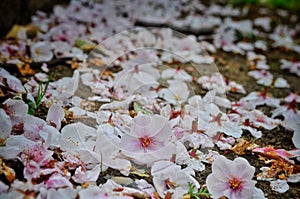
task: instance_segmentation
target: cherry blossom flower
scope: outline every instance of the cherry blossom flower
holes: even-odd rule
[[[97,181],[99,175],[101,171],[101,169],[99,165],[96,165],[93,169],[89,170],[85,169],[87,168],[83,168],[80,166],[77,168],[76,169],[74,175],[72,177],[73,180],[78,183],[90,182],[94,182]]]
[[[254,50],[254,48],[253,44],[245,42],[238,42],[237,45],[238,47],[245,51],[250,51]]]
[[[215,136],[218,132],[223,132],[228,135],[235,137],[240,137],[242,133],[242,129],[238,126],[238,123],[234,122],[231,121],[226,114],[221,111],[220,110],[215,104],[207,104],[203,111],[200,111],[198,122],[198,128],[199,130],[203,130],[205,133],[211,137]]]
[[[159,195],[160,195],[163,199],[167,192],[171,192],[173,194],[172,198],[181,198],[183,194],[188,192],[189,189],[188,182],[192,183],[197,189],[201,187],[200,186],[199,184],[192,176],[195,174],[193,170],[183,169],[183,170],[177,165],[171,162],[167,161],[159,161],[155,163],[154,164],[151,169],[151,173],[153,177],[153,182],[156,189]]]
[[[249,112],[242,117],[245,120],[249,120],[248,122],[252,125],[257,128],[262,127],[266,129],[271,130],[278,126],[281,122],[278,120],[277,120],[270,118],[262,113],[261,111],[257,110],[253,110]]]
[[[271,19],[270,17],[259,17],[261,18],[256,18],[254,21],[254,25],[258,26],[263,28],[264,30],[269,31],[271,27],[270,25]]]
[[[60,137],[60,135],[57,129],[53,127],[48,125],[45,121],[37,117],[31,116],[32,115],[27,115],[24,119],[24,136],[29,139],[33,141],[45,141],[49,139],[50,145],[53,146],[58,145],[58,143],[57,141]]]
[[[239,84],[234,81],[231,81],[223,76],[221,73],[215,73],[210,77],[206,76],[202,76],[196,81],[201,84],[203,88],[210,90],[216,90],[218,94],[224,94],[226,90],[234,93],[240,93],[245,94],[246,92],[243,86]]]
[[[286,181],[287,180],[273,180],[275,181],[271,181],[270,184],[271,187],[273,191],[276,191],[280,193],[285,193],[288,189],[289,191],[289,186]]]
[[[34,144],[36,144],[35,142],[28,139],[23,135],[10,135],[12,136],[8,137],[5,143],[6,143],[6,145],[2,147],[0,147],[0,153],[3,158],[8,159],[12,159],[14,158],[21,152],[25,149],[31,148]]]
[[[250,67],[257,69],[266,70],[267,70],[271,67],[268,65],[267,66],[267,61],[265,56],[260,54],[256,54],[255,52],[250,51],[248,52],[247,53],[247,59],[250,65]]]
[[[2,68],[0,68],[0,85],[3,86],[7,86],[11,89],[17,92],[25,93],[25,90],[20,80],[16,77],[12,75],[4,69]]]
[[[134,198],[135,194],[141,197],[148,198],[151,196],[138,189],[129,187],[121,186],[123,185],[118,184],[111,179],[108,179],[106,183],[99,186],[91,185],[89,187],[79,190],[78,195],[79,193],[80,198],[90,198],[95,199],[99,198],[118,199],[130,199]]]
[[[52,154],[53,156],[53,151],[47,150],[45,145],[43,144],[38,143],[28,148],[23,150],[21,156],[22,159],[24,163],[28,162],[31,160],[32,160],[37,163],[41,166],[44,166],[48,164],[52,159],[53,161]]]
[[[28,106],[24,101],[20,100],[7,99],[3,104],[4,104],[4,108],[5,112],[9,115],[13,125],[17,124],[21,122],[23,122],[24,119],[27,114],[28,110]]]
[[[207,188],[214,198],[219,198],[223,196],[234,199],[241,198],[251,198],[256,181],[252,180],[255,171],[254,167],[250,165],[246,159],[239,157],[232,161],[227,159],[223,156],[219,156],[212,165],[212,173],[208,176],[206,180]]]
[[[255,107],[260,105],[264,105],[265,104],[272,107],[279,107],[280,101],[279,99],[271,97],[270,95],[271,94],[267,92],[267,89],[264,89],[260,92],[253,92],[249,93],[246,97],[240,99],[241,102],[245,102],[249,103],[252,102]]]
[[[92,70],[94,71],[87,72],[81,75],[81,79],[83,84],[90,87],[91,88],[93,93],[97,94],[101,94],[101,96],[105,97],[103,96],[109,97],[111,96],[111,92],[109,92],[109,90],[112,86],[113,88],[113,82],[106,81],[100,78],[100,71]]]
[[[284,101],[287,102],[292,102],[294,100],[298,103],[300,103],[300,96],[296,93],[290,93],[286,98],[285,96]]]
[[[295,34],[294,30],[291,29],[284,25],[280,25],[275,28],[274,33],[270,34],[269,37],[275,42],[271,45],[274,47],[285,47],[299,53],[300,51],[300,46],[296,44],[293,38],[294,33]]]
[[[287,80],[281,77],[277,77],[279,78],[276,78],[273,82],[274,87],[277,88],[289,88],[290,86],[287,81]]]
[[[31,21],[40,28],[35,37],[27,36],[24,27],[18,34],[16,40],[4,40],[0,46],[0,64],[21,64],[31,58],[34,62],[49,61],[53,58],[73,57],[83,62],[88,56],[87,50],[96,45],[102,44],[91,52],[92,61],[78,63],[79,70],[75,70],[72,77],[66,77],[50,83],[42,102],[49,109],[45,120],[28,114],[28,100],[34,103],[38,93],[38,80],[46,82],[46,74],[38,73],[31,78],[23,78],[22,81],[27,81],[24,86],[20,80],[3,69],[0,69],[0,85],[4,92],[14,97],[5,101],[0,112],[0,156],[4,159],[20,159],[24,165],[23,173],[26,182],[15,179],[8,187],[0,181],[0,193],[3,198],[102,198],[122,199],[139,197],[146,198],[169,197],[181,199],[190,190],[189,181],[198,189],[200,185],[194,177],[195,171],[202,171],[206,168],[203,162],[212,164],[212,172],[207,179],[207,185],[214,198],[224,197],[231,198],[264,198],[264,192],[254,187],[254,169],[244,158],[237,158],[232,162],[211,149],[215,145],[222,150],[230,149],[243,130],[248,130],[256,138],[261,137],[262,128],[271,130],[281,124],[287,129],[294,131],[293,141],[295,148],[300,148],[300,113],[297,108],[300,98],[297,94],[291,94],[283,99],[273,98],[265,89],[260,92],[253,92],[236,102],[232,102],[224,97],[226,93],[247,93],[242,85],[229,79],[218,73],[206,75],[206,66],[203,75],[196,81],[204,88],[199,95],[193,95],[188,83],[197,80],[181,67],[182,63],[192,62],[200,64],[212,64],[216,56],[210,57],[204,50],[216,54],[216,48],[245,55],[251,70],[248,74],[257,79],[259,84],[272,88],[289,88],[288,82],[280,76],[273,76],[270,72],[266,56],[255,53],[269,49],[265,41],[265,33],[252,28],[256,25],[270,32],[270,17],[257,17],[254,21],[226,18],[222,19],[218,16],[243,16],[249,9],[238,10],[232,7],[213,4],[209,6],[193,2],[184,1],[146,1],[147,6],[136,9],[132,5],[140,2],[136,0],[116,1],[104,0],[99,3],[91,3],[87,1],[72,1],[66,6],[54,6],[54,14],[49,16],[39,10]],[[104,184],[96,185],[100,172],[110,168],[118,170],[127,176],[143,164],[151,169],[153,183],[129,178],[124,187],[118,177],[113,176]],[[300,27],[278,26],[272,34],[267,34],[268,38],[274,40],[273,47],[284,47],[300,53],[300,47],[295,39]],[[189,31],[196,33],[203,29],[216,30],[215,34],[197,37],[193,35],[187,37],[168,29],[141,29],[119,34],[117,39],[111,39],[110,35],[135,27],[139,23],[151,23]],[[261,168],[265,172],[256,179],[271,181],[271,188],[282,193],[286,191],[290,182],[299,182],[300,175],[292,174],[282,181],[267,177],[268,168]],[[252,152],[264,153],[273,152],[277,156],[293,163],[300,160],[299,149],[289,150],[265,148],[255,148]],[[79,117],[93,120],[92,127],[79,122],[74,124],[67,124],[61,129],[65,111],[70,105],[74,106],[65,112],[73,111],[73,115],[67,115],[66,119]],[[281,68],[300,75],[298,61],[281,59]],[[91,94],[86,99],[74,95],[81,79],[83,84],[91,89]],[[255,107],[265,105],[274,107],[271,119]],[[254,43],[249,43],[248,35],[263,37]],[[164,63],[177,64],[174,68],[165,69]],[[95,101],[101,105],[98,111],[91,106]],[[278,10],[279,15],[288,15],[286,11]],[[283,121],[279,120],[273,117],[284,116]],[[49,72],[43,63],[42,71]],[[14,100],[26,96],[27,100]],[[208,16],[202,16],[197,12],[202,12]],[[291,16],[291,21],[296,20],[295,16]],[[207,41],[213,41],[214,45],[210,45]]]
[[[268,50],[267,49],[266,42],[265,42],[261,40],[257,40],[254,44],[255,48],[260,49],[264,51]],[[259,68],[262,69],[269,69],[267,68]]]
[[[280,68],[283,69],[287,69],[292,73],[297,74],[295,75],[300,76],[300,62],[298,61],[289,61],[285,59],[281,59],[280,62],[281,63]]]
[[[122,88],[124,85],[126,90],[128,90],[129,94],[131,94],[135,92],[139,92],[144,93],[140,91],[138,91],[144,88],[148,90],[151,88],[155,88],[159,85],[156,79],[151,73],[149,75],[148,71],[143,70],[142,66],[137,65],[133,68],[126,70],[122,71],[116,75],[116,80],[114,84],[114,88]]]
[[[20,198],[36,196],[38,195],[37,193],[42,189],[42,185],[40,184],[33,184],[31,181],[23,182],[16,179],[13,183],[11,183],[9,191],[5,194],[1,194],[1,197],[6,198]]]
[[[273,118],[277,116],[282,115],[284,118],[282,125],[286,127],[285,128],[289,129],[294,130],[294,134],[292,139],[296,147],[299,148],[300,146],[299,135],[300,137],[300,125],[299,121],[300,117],[300,113],[296,108],[296,103],[297,105],[296,99],[292,99],[294,100],[288,98],[286,101],[291,101],[286,104],[282,106],[280,106],[272,111],[272,116]]]
[[[139,114],[138,116],[133,119],[133,124],[129,134],[125,134],[121,139],[122,147],[123,149],[131,152],[140,153],[145,153],[158,150],[159,149],[166,146],[169,142],[169,138],[171,133],[171,126],[165,118],[159,115],[155,115],[151,117],[146,115]]]
[[[109,167],[117,169],[123,174],[125,175],[129,175],[129,171],[131,166],[131,162],[124,158],[125,157],[120,150],[122,149],[121,144],[119,140],[118,141],[110,140],[107,134],[111,134],[113,129],[114,128],[104,128],[100,125],[97,130],[98,135],[96,139],[95,147],[90,151],[89,152],[91,156],[86,156],[84,160],[86,161],[84,162],[91,162],[96,161],[96,163],[103,165],[104,169]],[[110,132],[105,132],[108,131]]]
[[[50,61],[52,59],[53,55],[51,44],[47,42],[36,42],[38,43],[34,43],[31,47],[31,53],[32,59],[36,62],[46,61]]]
[[[67,102],[68,101],[67,99],[73,96],[78,87],[79,81],[79,71],[77,70],[75,70],[71,79],[70,77],[65,77],[55,82],[49,84],[57,89],[53,90],[55,89],[50,89],[49,92],[50,93],[56,97],[58,99],[59,99],[63,100]]]
[[[165,79],[173,77],[171,78],[173,78],[177,80],[181,80],[191,82],[192,80],[192,76],[189,75],[185,70],[180,67],[175,68],[177,69],[169,68],[171,69],[167,69],[163,71],[161,77]]]
[[[201,76],[197,81],[198,83],[202,85],[202,87],[208,90],[216,90],[218,94],[225,94],[226,90],[225,84],[226,86],[225,78],[219,73],[215,73],[210,76]]]
[[[49,164],[52,159],[53,151],[50,151],[46,149],[44,145],[40,144],[36,144],[28,148],[23,150],[21,154],[21,158],[25,166],[24,171],[24,176],[26,179],[30,179],[39,178],[42,174],[46,175],[47,173],[51,174],[52,173],[57,172],[56,169],[49,169],[50,165]]]
[[[250,71],[249,70],[248,75],[254,77],[257,81],[257,83],[265,86],[270,86],[272,84],[273,80],[273,76],[269,71],[263,70],[253,70],[255,71]]]
[[[234,44],[233,42],[237,39],[236,38],[235,33],[233,29],[229,29],[224,25],[218,28],[216,36],[214,38],[214,44],[217,48],[221,48],[225,51],[229,51],[233,48]]]
[[[189,90],[187,84],[181,81],[175,80],[168,80],[169,87],[168,88],[164,88],[159,91],[158,95],[163,98],[170,103],[175,104],[180,104],[185,102],[188,98],[189,94]]]
[[[202,161],[200,157],[204,156],[203,155],[203,153],[201,151],[197,150],[194,147],[194,149],[182,153],[178,156],[176,158],[176,163],[180,165],[184,164],[188,167],[197,171],[201,171],[205,170],[205,166],[202,162]]]

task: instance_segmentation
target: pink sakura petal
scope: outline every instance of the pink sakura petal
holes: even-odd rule
[[[5,86],[3,82],[4,82],[4,78],[5,79],[9,88],[15,91],[19,92],[24,93],[26,92],[21,82],[17,77],[13,76],[8,72],[5,69],[1,68],[0,69],[0,79],[1,81],[0,85]]]
[[[108,194],[103,192],[98,186],[89,186],[88,188],[80,190],[78,193],[80,198],[84,198],[95,199],[104,198],[108,197]]]
[[[212,172],[221,179],[218,180],[224,181],[228,178],[230,177],[231,165],[230,166],[231,161],[227,159],[223,156],[219,156],[214,162],[212,165]]]
[[[293,136],[292,140],[296,148],[300,148],[300,130],[298,129],[299,130],[295,130]]]
[[[5,184],[1,181],[0,182],[0,194],[3,194],[7,192],[9,187],[9,186]]]
[[[285,102],[289,102],[290,103],[294,100],[299,103],[300,103],[300,96],[297,94],[295,93],[291,93],[286,97],[284,99]]]
[[[212,173],[208,176],[206,181],[207,187],[213,198],[217,198],[223,196],[230,198],[236,198],[234,199],[243,198],[249,198],[253,191],[256,181],[252,180],[255,171],[254,167],[250,165],[246,159],[239,157],[232,161],[223,156],[219,156],[214,162],[212,166]]]
[[[289,190],[289,186],[286,181],[287,180],[277,180],[275,181],[271,181],[270,185],[273,191],[276,191],[280,193],[284,193]]]
[[[162,198],[164,197],[166,192],[164,191],[170,190],[174,191],[177,189],[183,189],[187,192],[189,188],[188,186],[188,182],[192,183],[197,189],[200,187],[199,183],[193,178],[189,172],[182,169],[177,165],[171,162],[167,161],[158,161],[153,164],[153,165],[151,169],[151,173],[153,177],[153,182],[156,189],[159,194]]]
[[[61,126],[61,122],[63,119],[65,114],[63,108],[60,106],[56,104],[52,104],[49,109],[48,112],[46,120],[48,124],[55,127],[59,130]]]
[[[51,176],[45,183],[48,189],[53,188],[66,188],[68,187],[73,188],[73,186],[71,182],[65,177],[59,174],[55,174]]]
[[[2,104],[4,104],[4,108],[5,112],[9,115],[11,119],[13,124],[15,124],[21,122],[27,114],[28,110],[28,106],[24,101],[20,100],[16,100],[8,99]]]
[[[133,119],[134,125],[143,126],[147,126],[149,125],[151,121],[151,117],[147,116],[148,115],[139,114],[138,116]]]
[[[121,173],[128,176],[131,165],[129,161],[120,157],[119,156],[120,147],[119,145],[115,145],[112,141],[108,139],[108,137],[98,130],[96,131],[100,134],[97,138],[95,146],[94,151],[97,155],[94,156],[100,163],[108,167],[114,168],[120,170]]]
[[[25,165],[24,172],[24,177],[29,180],[33,179],[34,178],[38,178],[40,176],[41,172],[40,165],[34,161],[32,160],[31,160]]]
[[[145,152],[143,148],[139,139],[140,138],[136,138],[128,135],[124,135],[123,137],[122,135],[121,141],[121,145],[120,145],[123,150],[126,151],[139,153],[143,153]]]
[[[232,173],[236,173],[234,174],[241,179],[251,179],[253,177],[255,170],[255,168],[249,164],[249,163],[246,159],[238,157],[239,158],[234,159],[233,164],[237,165],[234,167],[232,167]],[[248,169],[245,169],[246,168]]]
[[[31,53],[33,60],[37,62],[42,61],[50,61],[52,59],[53,55],[51,44],[47,42],[36,42],[38,43],[34,43],[31,47]]]
[[[72,198],[76,198],[76,194],[77,195],[75,188],[74,190],[73,187],[68,187],[66,188],[60,188],[58,189],[52,188],[48,190],[47,191],[47,199],[54,199],[61,198],[59,199]]]
[[[158,137],[156,138],[162,141],[167,141],[168,137],[170,136],[171,130],[171,126],[167,119],[159,115],[153,115],[155,116],[151,117],[151,122],[149,126],[147,128],[147,135],[152,137],[153,136]]]
[[[10,118],[3,109],[0,109],[0,138],[3,139],[7,138],[10,134],[12,129],[12,124]]]
[[[227,188],[226,183],[219,178],[215,176],[211,175],[209,175],[206,180],[206,184],[211,184],[215,186],[212,189],[211,186],[208,186],[209,193],[211,193],[215,198],[219,198],[224,195],[224,193]]]
[[[97,165],[91,170],[84,170],[80,165],[75,171],[75,173],[72,178],[75,182],[80,183],[96,181],[100,173],[100,169],[101,169],[99,165]]]
[[[287,80],[281,77],[279,77],[275,79],[274,83],[274,87],[277,88],[289,88],[290,86],[287,81]]]

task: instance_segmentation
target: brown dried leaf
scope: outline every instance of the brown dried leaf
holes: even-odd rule
[[[256,144],[252,142],[248,142],[248,141],[242,138],[238,138],[240,139],[237,139],[237,144],[233,147],[230,149],[236,153],[236,154],[241,155],[245,154],[247,150],[251,150],[251,148],[254,148],[252,147],[257,146]]]
[[[166,192],[168,193],[166,194],[164,199],[172,199],[172,194],[170,192]]]
[[[0,87],[0,97],[5,97],[5,95],[2,89]]]
[[[35,71],[31,69],[29,64],[20,64],[18,63],[16,64],[18,69],[22,76],[31,75],[35,74]]]
[[[11,168],[7,166],[6,165],[2,160],[1,158],[0,160],[0,174],[4,174],[4,175],[6,178],[10,183],[14,181],[16,176],[15,171]]]

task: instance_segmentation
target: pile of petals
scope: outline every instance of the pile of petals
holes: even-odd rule
[[[249,20],[236,21],[231,17],[247,15],[247,9],[240,10],[229,6],[223,7],[213,3],[209,6],[181,1],[146,1],[147,5],[139,9],[133,9],[137,1],[104,1],[100,4],[83,1],[70,1],[68,6],[56,6],[51,16],[39,11],[32,19],[32,23],[39,28],[34,37],[29,36],[25,27],[19,31],[14,40],[5,40],[0,43],[0,64],[15,64],[20,68],[28,67],[32,63],[42,63],[41,72],[33,74],[23,82],[1,67],[0,72],[0,91],[6,95],[0,110],[0,196],[4,198],[30,197],[47,198],[177,198],[205,195],[214,198],[265,198],[263,191],[255,187],[257,180],[268,180],[272,189],[281,193],[289,190],[289,183],[300,182],[300,113],[297,107],[300,102],[299,94],[291,93],[283,98],[274,98],[268,91],[273,88],[284,89],[291,85],[281,76],[272,74],[267,59],[263,54],[269,48],[282,48],[299,53],[300,46],[295,38],[300,29],[299,23],[294,29],[280,25],[273,30],[270,26],[270,17],[258,18],[253,22]],[[263,86],[262,90],[247,92],[242,85],[223,76],[214,63],[217,49],[230,53],[235,53],[245,57],[249,66],[248,75],[256,79],[258,84]],[[261,146],[245,141],[242,137],[247,132],[257,141],[265,133],[281,127],[294,132],[291,140],[294,145],[294,150],[276,149],[270,146]],[[71,58],[79,63],[71,76],[52,81],[47,63],[52,59]],[[239,157],[231,161],[218,153],[231,150],[238,154],[249,151],[259,156],[268,166],[254,169],[245,158]],[[191,30],[194,34],[206,28],[215,29],[212,36],[183,35],[168,28],[140,28],[138,24],[166,25],[177,30]],[[280,68],[299,76],[299,61],[280,59]],[[196,180],[208,164],[212,164],[212,173],[208,175],[205,185]],[[240,40],[238,36],[251,34],[261,38],[254,43]],[[225,97],[229,92],[243,96],[236,100],[230,100]],[[272,109],[271,116],[261,110],[261,105]],[[117,178],[108,172],[112,170],[118,171],[122,177]],[[262,172],[254,177],[255,169]],[[37,115],[43,109],[44,116]],[[269,36],[262,37],[266,31]],[[13,167],[11,160],[16,162]],[[266,38],[271,44],[267,45]]]

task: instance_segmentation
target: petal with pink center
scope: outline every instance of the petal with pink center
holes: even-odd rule
[[[120,145],[122,149],[122,150],[132,152],[140,153],[144,153],[144,149],[145,150],[142,146],[140,142],[139,138],[133,137],[129,135],[123,135],[121,139]]]

